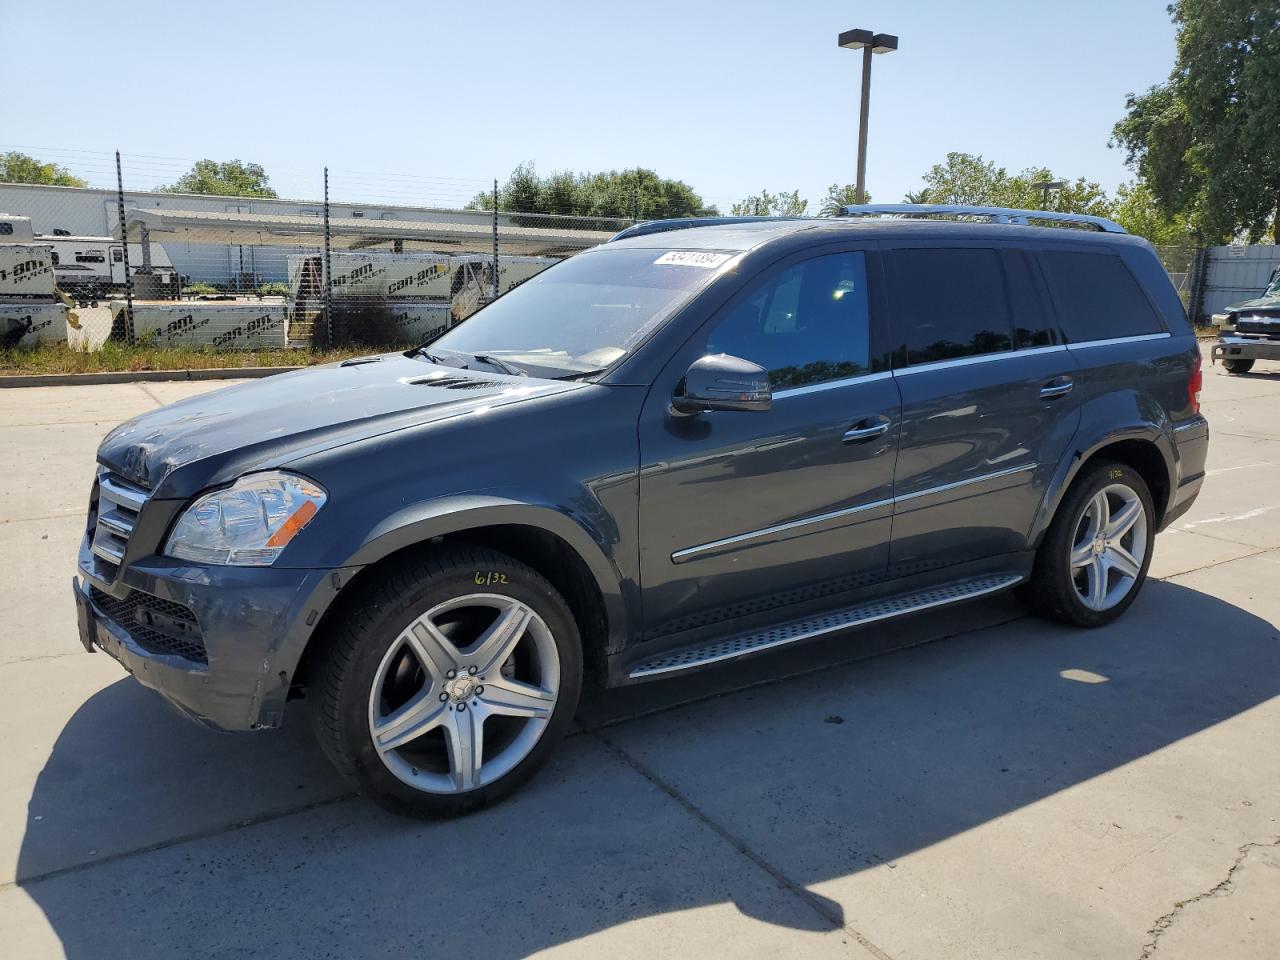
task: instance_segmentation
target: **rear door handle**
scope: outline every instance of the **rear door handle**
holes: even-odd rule
[[[1066,395],[1072,390],[1073,382],[1071,378],[1066,376],[1062,376],[1050,380],[1043,384],[1040,390],[1040,398],[1046,400],[1058,398]]]
[[[874,421],[863,420],[846,431],[843,436],[843,442],[847,444],[864,442],[883,435],[888,431],[890,424],[887,419],[880,418]]]

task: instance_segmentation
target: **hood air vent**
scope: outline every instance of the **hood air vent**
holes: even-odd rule
[[[438,375],[407,380],[406,382],[412,385],[458,390],[477,389],[504,386],[503,382],[447,375],[442,376]]]

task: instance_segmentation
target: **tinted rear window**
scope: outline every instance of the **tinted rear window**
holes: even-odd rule
[[[1068,341],[1074,343],[1164,332],[1161,323],[1140,286],[1119,257],[1110,254],[1058,251],[1042,251],[1039,255],[1047,284],[1057,312],[1060,325]]]
[[[891,252],[893,340],[898,363],[916,364],[1008,350],[1012,348],[1012,329],[1004,279],[997,253],[991,249],[935,248],[927,249],[900,249]]]

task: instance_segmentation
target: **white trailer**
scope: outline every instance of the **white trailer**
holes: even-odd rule
[[[125,285],[124,252],[123,244],[110,237],[49,235],[34,234],[28,217],[0,213],[0,245],[11,242],[34,243],[51,246],[55,280],[58,287],[69,294],[85,299],[95,299],[123,289]],[[146,244],[131,242],[128,246],[130,273],[136,279],[150,275],[153,284],[176,290],[177,274],[164,247],[160,243],[150,242]],[[144,273],[148,267],[145,255],[148,251],[151,274]]]

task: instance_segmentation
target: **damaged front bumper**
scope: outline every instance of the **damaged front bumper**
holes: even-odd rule
[[[186,715],[208,727],[226,731],[279,727],[297,663],[314,628],[351,571],[201,566],[153,555],[120,568],[109,581],[103,577],[87,536],[82,540],[73,586],[81,641],[87,649],[107,652],[145,686],[157,691]]]

